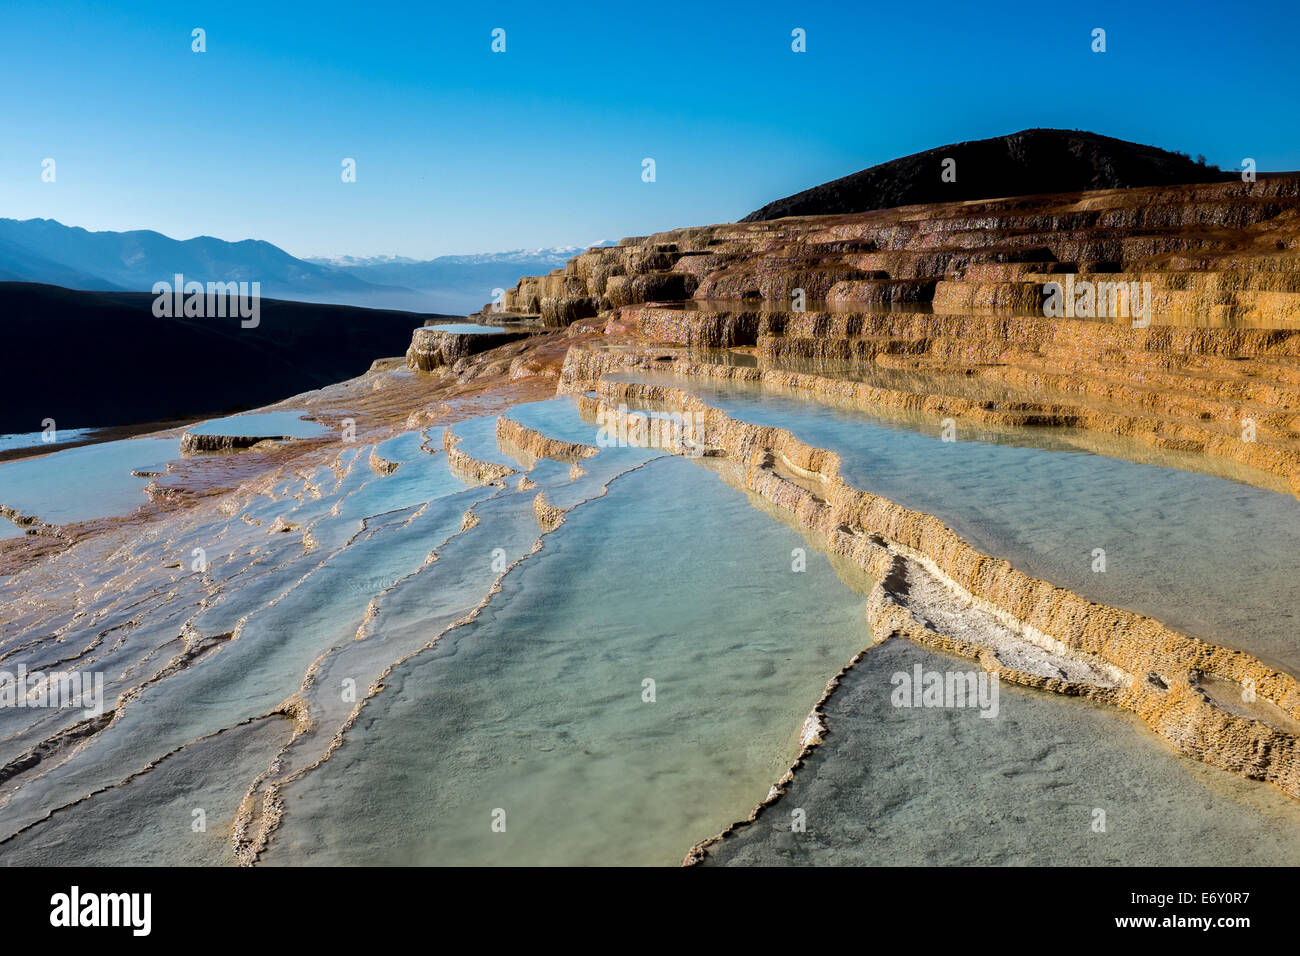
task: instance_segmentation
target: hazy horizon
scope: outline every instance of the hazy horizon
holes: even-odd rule
[[[1296,51],[1296,11],[1279,3],[1258,5],[1229,32],[1218,28],[1219,8],[1197,1],[1171,17],[1113,2],[1063,12],[1023,3],[974,8],[943,0],[918,18],[910,8],[836,10],[833,5],[746,4],[741,17],[731,5],[603,11],[505,4],[486,12],[455,7],[396,13],[332,3],[268,8],[241,2],[178,11],[156,1],[109,11],[84,2],[9,11],[0,70],[9,88],[32,92],[7,104],[7,149],[0,158],[0,216],[51,219],[93,231],[147,229],[177,238],[263,239],[300,258],[397,255],[413,258],[557,247],[690,225],[732,221],[775,199],[890,159],[951,142],[991,137],[1030,127],[1078,129],[1198,155],[1229,170],[1251,155],[1261,170],[1300,169],[1300,147],[1288,139],[1298,114],[1287,76]],[[1095,27],[1107,29],[1106,53],[1089,50]],[[341,182],[342,160],[356,160],[356,182]],[[806,31],[806,53],[790,50],[794,28]],[[642,160],[655,159],[656,182],[642,182]],[[506,52],[491,52],[495,28],[506,30]],[[194,28],[205,29],[206,52],[192,52]],[[56,181],[41,181],[45,159],[56,161]],[[1198,59],[1214,69],[1187,70]]]
[[[281,249],[302,260],[322,263],[348,259],[358,260],[356,264],[372,260],[389,260],[415,263],[426,262],[441,258],[469,258],[518,254],[522,256],[570,252],[577,253],[596,246],[618,241],[614,239],[599,238],[586,243],[559,243],[554,246],[483,249],[444,253],[426,258],[412,257],[389,253],[379,253],[366,256],[358,256],[348,252],[313,255],[296,255],[275,243]],[[119,233],[142,232],[155,232],[171,240],[183,242],[199,239],[215,239],[228,242],[253,241],[271,241],[259,236],[216,236],[205,233],[190,235],[175,235],[145,227],[131,227],[116,229],[89,229],[79,223],[63,221],[53,217],[30,217],[22,218],[0,215],[0,221],[7,220],[19,222],[42,221],[51,221],[68,228],[81,228],[92,233],[104,232]]]

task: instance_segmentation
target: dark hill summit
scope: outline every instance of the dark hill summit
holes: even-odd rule
[[[1182,154],[1083,131],[1031,129],[1004,136],[949,145],[899,158],[769,203],[740,221],[750,222],[797,216],[855,213],[907,205],[1101,189],[1223,181],[1236,176]],[[945,182],[941,177],[944,158],[956,160],[955,181]]]

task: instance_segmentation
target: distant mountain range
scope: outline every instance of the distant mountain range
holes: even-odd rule
[[[1088,132],[1051,129],[1029,129],[1004,136],[952,144],[892,160],[770,203],[743,218],[746,223],[795,216],[857,213],[906,205],[1076,191],[1223,181],[1238,175],[1183,154]],[[950,181],[941,176],[946,159],[954,160]]]
[[[206,236],[180,241],[149,230],[91,232],[47,219],[17,220],[0,218],[0,281],[36,282],[84,291],[149,291],[155,282],[168,281],[179,272],[189,281],[259,281],[263,296],[297,301],[456,314],[475,312],[491,299],[493,288],[511,288],[521,275],[551,271],[582,250],[576,247],[441,257],[426,261],[398,257],[299,259],[268,242],[257,240],[230,242]]]
[[[364,268],[398,266],[428,266],[437,264],[456,265],[474,265],[496,263],[509,263],[514,264],[553,259],[564,262],[590,248],[616,244],[610,240],[602,240],[589,245],[542,248],[531,250],[522,249],[488,253],[443,256],[430,260],[423,260],[393,255],[366,257],[344,256],[328,257],[305,257],[304,261],[341,268]]]
[[[478,310],[493,298],[493,289],[512,289],[521,276],[543,274],[563,266],[573,257],[590,247],[613,244],[609,241],[601,241],[587,246],[572,246],[466,255],[448,255],[429,260],[417,260],[398,256],[311,258],[305,261],[355,277],[379,288],[401,287],[420,297],[417,303],[390,293],[376,293],[365,304],[390,308],[436,308],[441,311],[467,314]]]

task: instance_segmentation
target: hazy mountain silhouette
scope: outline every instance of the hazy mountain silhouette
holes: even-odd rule
[[[493,298],[493,288],[512,288],[520,275],[550,272],[587,247],[573,247],[448,256],[422,260],[394,256],[361,258],[351,257],[299,259],[267,241],[249,240],[230,242],[210,237],[176,240],[150,230],[92,232],[48,219],[0,219],[0,281],[35,282],[88,291],[145,291],[181,272],[187,281],[259,281],[263,295],[298,301],[338,303],[372,308],[464,314],[476,311]]]
[[[429,308],[465,314],[476,311],[493,298],[493,289],[512,289],[521,275],[543,274],[564,266],[568,260],[585,250],[588,245],[476,254],[441,256],[428,261],[395,256],[362,258],[344,257],[330,259],[312,258],[308,262],[330,266],[377,285],[401,287],[415,291],[415,295],[390,293],[371,295],[366,304],[395,308]]]
[[[307,299],[392,292],[351,274],[301,260],[268,242],[253,240],[229,242],[211,237],[177,240],[150,230],[92,232],[47,219],[17,220],[0,218],[0,273],[6,279],[54,284],[84,290],[150,290],[155,282],[168,281],[179,272],[189,281],[260,281],[263,295]]]

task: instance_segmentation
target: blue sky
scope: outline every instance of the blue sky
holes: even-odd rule
[[[898,3],[418,3],[18,3],[8,0],[0,15],[0,217],[50,217],[92,229],[151,228],[175,237],[266,238],[296,255],[435,255],[572,244],[738,218],[765,202],[885,160],[935,146],[1038,126],[1085,129],[1205,156],[1227,169],[1252,155],[1263,169],[1300,169],[1297,64],[1300,60],[1300,5],[1283,3],[976,3],[969,0]],[[1107,29],[1107,53],[1090,52],[1092,28]],[[192,28],[207,30],[207,53],[191,53]],[[340,162],[357,160],[357,183],[340,182]],[[791,53],[790,32],[806,29],[807,53]],[[506,53],[491,53],[491,30],[506,29]],[[656,159],[657,182],[641,182],[642,158]],[[56,182],[41,183],[41,161],[57,162]]]

